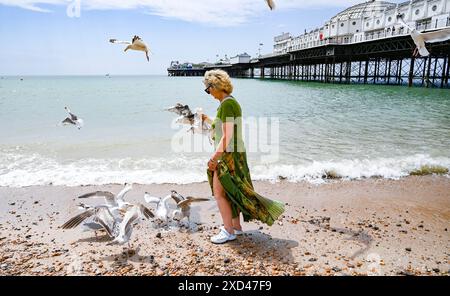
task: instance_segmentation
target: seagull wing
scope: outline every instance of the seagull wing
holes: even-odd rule
[[[124,236],[132,231],[132,227],[134,223],[135,222],[141,217],[148,219],[152,217],[154,217],[153,213],[147,208],[141,204],[137,204],[131,208],[127,211],[121,224],[119,237],[120,236]]]
[[[450,28],[446,28],[437,31],[421,33],[420,34],[424,40],[425,42],[429,43],[442,42],[450,39]]]
[[[265,0],[271,10],[275,9],[275,2],[272,0]]]
[[[181,115],[181,112],[177,109],[174,107],[169,107],[171,108],[167,108],[166,111],[168,111],[174,113],[178,115]]]
[[[138,219],[142,217],[146,219],[150,219],[150,218],[154,217],[153,213],[147,208],[141,204],[136,204],[127,211],[121,224],[120,230],[122,234],[118,235],[124,235],[130,232],[133,225]]]
[[[397,22],[401,24],[403,26],[407,28],[412,31],[413,31],[413,27],[412,29],[408,24],[405,23],[402,17],[398,16],[397,17]]]
[[[148,203],[159,203],[161,200],[161,198],[157,197],[151,196],[147,193],[145,193],[144,198],[144,200]]]
[[[145,206],[141,204],[137,204],[136,207],[137,205],[140,215],[147,219],[153,218],[154,216],[154,215],[151,211],[151,210],[146,207]]]
[[[188,206],[193,203],[195,202],[210,201],[210,199],[206,198],[197,198],[189,196],[187,199],[178,203],[177,206],[182,208]]]
[[[67,118],[63,120],[62,123],[62,124],[67,125],[67,124],[71,124],[75,125],[76,124],[71,118]]]
[[[109,42],[115,44],[124,44],[131,45],[132,43],[128,41],[119,41],[116,39],[110,39]]]
[[[99,207],[101,208],[97,208],[97,211],[96,216],[94,221],[100,224],[107,232],[110,237],[113,237],[113,230],[115,222],[115,220],[112,214],[107,207]]]
[[[77,226],[86,219],[94,215],[96,211],[95,207],[81,213],[74,217],[69,220],[60,227],[63,229],[71,229],[76,227]]]
[[[95,191],[97,192],[93,192],[82,195],[77,198],[81,198],[79,199],[88,198],[95,198],[102,197],[104,198],[107,205],[113,207],[119,206],[118,205],[115,196],[113,193],[106,191]]]
[[[78,117],[74,114],[70,112],[69,113],[70,117],[73,121],[77,121],[78,119]]]
[[[123,200],[124,196],[131,190],[131,189],[132,188],[127,186],[129,185],[125,186],[126,187],[122,189],[117,195],[116,199],[124,201]]]
[[[181,110],[181,115],[188,116],[192,116],[193,114],[188,105],[185,105]]]
[[[174,201],[178,204],[186,199],[183,196],[176,192],[173,193],[170,194],[172,195],[170,195]]]

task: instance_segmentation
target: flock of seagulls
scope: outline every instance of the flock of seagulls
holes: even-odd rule
[[[155,218],[166,226],[170,219],[180,223],[182,219],[187,218],[190,227],[190,205],[195,202],[209,201],[209,198],[197,198],[189,196],[185,197],[174,190],[167,196],[162,198],[152,196],[145,192],[144,199],[147,204],[156,204],[155,214],[147,207],[140,203],[131,203],[124,200],[124,196],[133,189],[131,184],[125,184],[125,187],[117,194],[107,191],[98,191],[92,192],[79,196],[78,199],[97,198],[103,199],[103,203],[95,206],[79,203],[78,206],[82,212],[71,218],[60,227],[63,229],[72,229],[81,225],[84,231],[93,231],[97,237],[97,231],[105,231],[111,240],[110,244],[124,244],[128,243],[128,247],[131,247],[129,242],[133,231],[133,227],[141,222]],[[169,199],[175,201],[177,208],[170,213]]]
[[[188,221],[188,225],[190,225],[190,207],[192,203],[196,202],[209,201],[209,198],[198,198],[190,196],[185,197],[174,190],[171,190],[171,194],[164,197],[155,197],[146,192],[144,198],[147,203],[156,203],[156,217],[163,223],[167,223],[170,218],[175,221],[181,222],[186,217]],[[169,213],[170,210],[169,205],[169,200],[175,201],[177,208],[173,210],[171,216]]]
[[[191,127],[187,130],[193,132],[191,133],[196,133],[208,136],[210,143],[212,143],[212,127],[210,124],[203,120],[203,108],[196,108],[194,113],[192,112],[188,105],[185,105],[181,103],[178,103],[174,106],[170,107],[165,110],[171,112],[172,112],[180,116],[176,119],[176,123],[183,124]]]
[[[425,57],[429,56],[430,54],[426,47],[426,43],[433,43],[442,42],[450,39],[450,28],[445,28],[430,32],[420,32],[410,26],[406,23],[405,23],[403,19],[402,14],[398,14],[397,17],[398,22],[410,30],[410,35],[415,43],[416,47],[414,51],[413,56],[417,57],[418,55]]]

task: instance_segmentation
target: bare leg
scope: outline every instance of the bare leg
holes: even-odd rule
[[[224,226],[227,232],[231,234],[234,234],[233,224],[232,221],[232,211],[231,206],[226,196],[226,194],[217,176],[217,172],[214,172],[213,177],[213,186],[214,196],[218,205],[220,213],[221,214]]]
[[[232,224],[234,229],[241,231],[242,231],[242,227],[240,223],[240,212],[238,209],[238,217],[232,219]]]

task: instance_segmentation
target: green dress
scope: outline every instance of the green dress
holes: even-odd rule
[[[255,192],[253,187],[247,162],[247,158],[242,137],[242,113],[240,105],[232,96],[224,99],[218,109],[216,117],[212,125],[214,132],[213,138],[216,148],[222,136],[222,123],[227,122],[234,122],[234,133],[229,145],[218,161],[217,171],[213,172],[207,170],[208,178],[213,194],[213,174],[218,172],[218,178],[224,189],[231,204],[233,218],[238,217],[239,209],[242,213],[245,222],[255,219],[259,220],[271,226],[279,217],[284,211],[284,204],[278,201],[268,199]]]

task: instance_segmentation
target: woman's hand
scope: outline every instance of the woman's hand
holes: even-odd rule
[[[209,124],[212,124],[213,122],[211,118],[205,114],[202,114],[202,122],[205,122]]]
[[[211,159],[208,162],[208,169],[211,171],[215,171],[217,168],[217,164],[219,163],[215,160]]]

